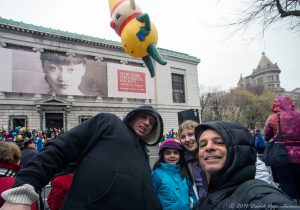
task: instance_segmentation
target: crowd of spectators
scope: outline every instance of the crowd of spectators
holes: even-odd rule
[[[5,142],[13,142],[17,144],[21,150],[23,150],[27,141],[29,140],[33,141],[37,150],[39,151],[47,141],[50,141],[54,139],[58,136],[64,133],[64,129],[56,128],[48,128],[44,130],[38,129],[34,129],[30,130],[25,127],[18,126],[14,128],[16,129],[8,130],[0,129],[0,141]]]

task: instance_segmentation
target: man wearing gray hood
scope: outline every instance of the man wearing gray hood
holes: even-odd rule
[[[145,150],[145,145],[154,145],[158,143],[163,133],[163,122],[161,116],[157,113],[153,107],[144,105],[137,108],[128,113],[123,121],[118,117],[112,114],[104,113],[97,115],[59,136],[36,155],[28,163],[18,174],[14,186],[10,189],[1,194],[6,201],[1,210],[30,210],[30,204],[34,202],[37,198],[37,193],[50,181],[52,177],[71,162],[78,162],[78,166],[75,171],[73,181],[67,197],[63,205],[62,210],[72,210],[76,209],[85,210],[96,210],[100,209],[109,210],[161,210],[161,205],[154,191],[150,173],[151,169],[148,160],[148,156]]]
[[[249,130],[237,122],[220,121],[201,124],[195,128],[195,135],[199,146],[198,154],[199,162],[203,170],[204,184],[207,188],[207,194],[200,199],[199,203],[195,208],[196,210],[243,209],[300,209],[290,198],[272,184],[269,184],[263,181],[255,179],[255,174],[256,168],[255,164],[256,160],[256,151],[254,145],[253,138]]]

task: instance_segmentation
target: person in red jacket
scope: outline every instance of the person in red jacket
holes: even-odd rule
[[[15,143],[11,142],[0,142],[0,194],[4,191],[10,188],[11,188],[15,181],[15,177],[17,172],[21,169],[21,166],[19,165],[21,156],[21,152],[19,148]],[[37,203],[33,203],[31,207],[31,210],[38,210]],[[0,195],[0,208],[5,202],[5,201]]]
[[[47,198],[47,201],[50,208],[50,210],[60,210],[69,190],[70,187],[73,179],[74,170],[74,166],[73,165],[69,165],[68,167],[54,177],[51,183],[52,188]]]
[[[278,183],[280,188],[291,197],[294,199],[300,200],[300,182],[299,178],[300,174],[300,112],[297,110],[293,101],[289,96],[277,96],[272,103],[272,114],[268,118],[265,125],[264,130],[264,135],[266,142],[268,142],[276,137],[278,133],[278,129],[279,123],[281,128],[282,136],[280,141],[283,141],[289,155],[290,162],[276,167],[273,166],[271,167],[273,175],[274,181]]]

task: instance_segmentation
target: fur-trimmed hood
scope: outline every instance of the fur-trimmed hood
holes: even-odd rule
[[[150,146],[155,145],[159,142],[162,137],[163,133],[163,121],[160,115],[152,106],[148,105],[144,105],[139,107],[129,112],[125,117],[123,121],[129,126],[130,126],[130,122],[136,115],[137,114],[143,112],[143,113],[147,113],[155,117],[155,123],[153,128],[151,132],[147,135],[142,138],[142,139],[145,144]]]

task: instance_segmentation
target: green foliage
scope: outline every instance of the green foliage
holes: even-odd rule
[[[209,100],[207,107],[204,111],[203,117],[203,121],[218,120],[227,120],[238,121],[248,127],[252,129],[256,127],[263,128],[266,120],[270,113],[271,104],[275,97],[275,94],[271,92],[266,90],[262,91],[259,95],[254,93],[249,90],[245,89],[236,88],[227,93],[225,92],[214,93],[213,96]]]
[[[235,105],[240,111],[240,116],[238,120],[239,121],[248,127],[254,129],[252,128],[258,127],[262,128],[266,119],[270,113],[270,109],[271,105],[272,102],[275,97],[275,94],[265,90],[261,95],[257,95],[245,89],[233,89],[229,94],[232,99],[236,98],[236,102]]]

